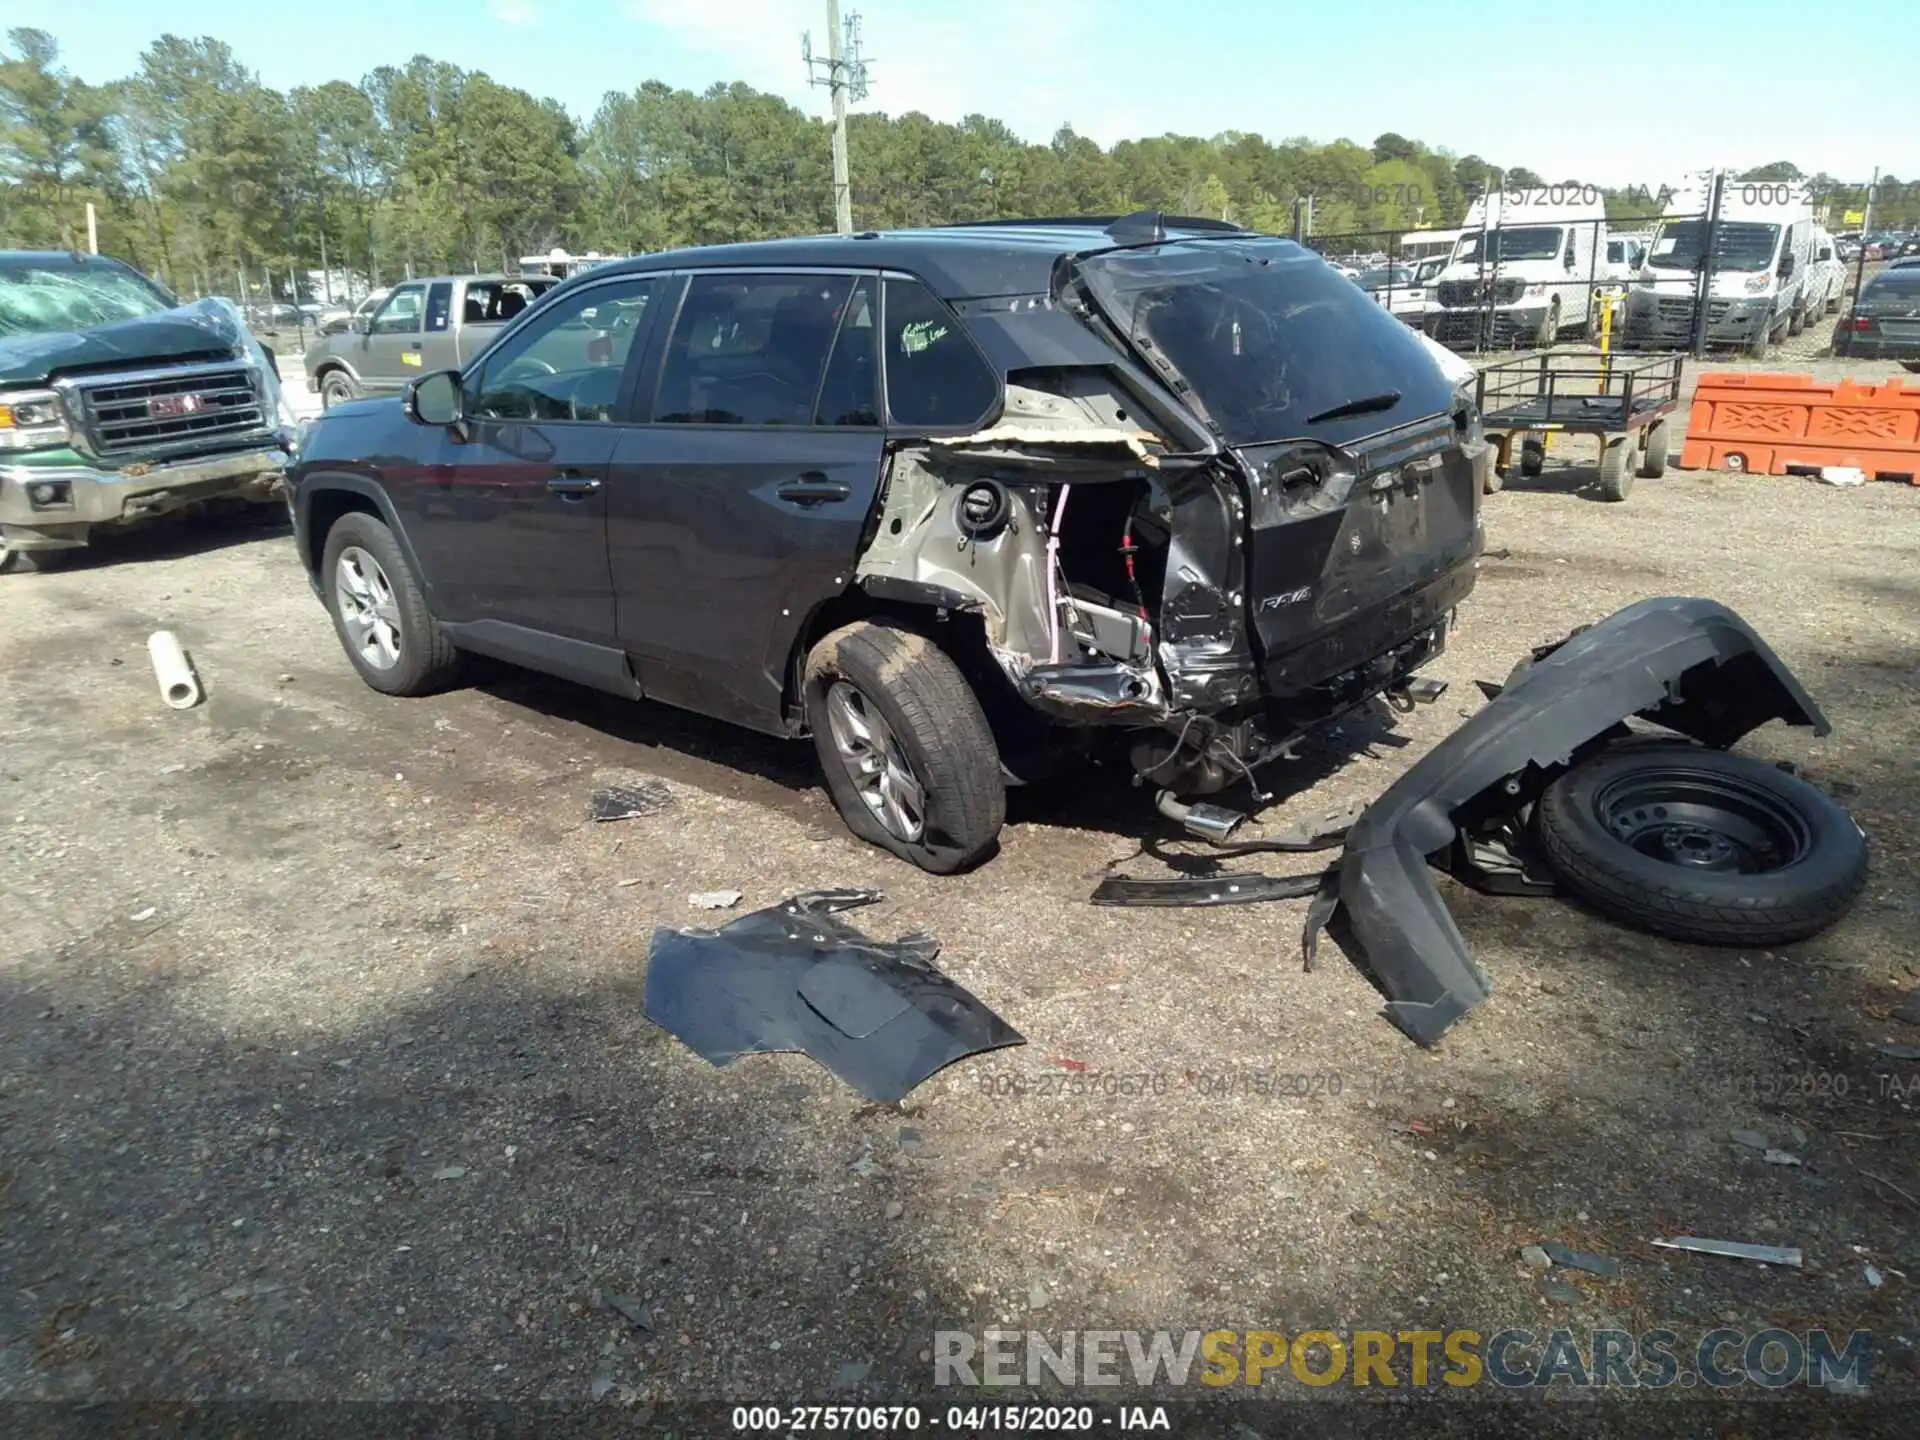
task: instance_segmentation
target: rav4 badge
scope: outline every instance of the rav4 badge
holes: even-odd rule
[[[1260,603],[1259,610],[1266,611],[1274,610],[1306,600],[1311,595],[1311,587],[1303,587],[1294,591],[1266,597]]]

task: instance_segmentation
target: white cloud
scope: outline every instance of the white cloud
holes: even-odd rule
[[[496,19],[505,25],[514,28],[523,28],[536,23],[541,16],[530,0],[493,0],[492,12]]]

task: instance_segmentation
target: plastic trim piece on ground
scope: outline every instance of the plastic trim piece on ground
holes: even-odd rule
[[[716,932],[657,927],[651,941],[643,1013],[718,1068],[743,1054],[796,1051],[806,1054],[872,1101],[894,1104],[937,1071],[967,1055],[1026,1042],[996,1014],[933,966],[938,942],[918,931],[891,942],[872,940],[837,913],[881,901],[880,891],[835,890],[806,893],[736,919]]]
[[[1428,1047],[1492,991],[1491,980],[1472,958],[1434,883],[1428,863],[1460,854],[1457,843],[1501,826],[1534,800],[1555,776],[1628,732],[1624,721],[1635,716],[1721,750],[1773,718],[1825,735],[1831,727],[1805,691],[1765,642],[1731,609],[1708,599],[1667,597],[1640,601],[1522,662],[1484,708],[1411,768],[1364,812],[1349,834],[1339,863],[1309,911],[1302,943],[1310,965],[1320,929],[1337,920],[1337,935],[1386,996],[1386,1016],[1415,1042]]]

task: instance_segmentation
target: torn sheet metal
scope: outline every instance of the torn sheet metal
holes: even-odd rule
[[[1310,909],[1302,944],[1310,968],[1319,929],[1340,912],[1356,959],[1386,996],[1386,1016],[1419,1045],[1433,1045],[1452,1024],[1491,994],[1491,980],[1473,959],[1432,878],[1429,865],[1453,853],[1457,835],[1518,812],[1559,772],[1620,733],[1633,715],[1716,748],[1725,748],[1772,718],[1827,734],[1830,727],[1816,705],[1767,644],[1734,612],[1711,599],[1664,597],[1640,601],[1522,662],[1491,702],[1420,760],[1364,812],[1347,837],[1336,879]]]
[[[944,449],[976,449],[984,447],[1008,447],[1010,456],[1021,446],[1063,446],[1072,447],[1111,446],[1125,449],[1148,467],[1158,466],[1157,454],[1148,447],[1159,443],[1157,437],[1146,431],[1100,426],[1053,426],[1003,424],[968,436],[935,438],[929,442]]]
[[[1139,878],[1112,875],[1103,879],[1090,898],[1092,905],[1127,907],[1206,907],[1302,898],[1315,894],[1324,879],[1320,871],[1303,875],[1278,877],[1255,873],[1214,875],[1205,877]]]
[[[1656,1247],[1727,1258],[1751,1260],[1766,1264],[1802,1268],[1804,1255],[1799,1248],[1679,1236],[1668,1239],[1655,1239],[1651,1243]]]
[[[935,968],[937,941],[921,932],[890,942],[872,940],[838,915],[883,899],[880,891],[833,890],[807,893],[742,917],[716,931],[656,929],[651,942],[643,1013],[718,1068],[745,1053],[804,1052],[872,1101],[893,1104],[947,1064],[982,1051],[1025,1043],[1023,1037],[977,999]]]

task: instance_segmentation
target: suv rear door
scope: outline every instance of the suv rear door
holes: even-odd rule
[[[697,272],[685,279],[673,325],[657,335],[646,379],[653,393],[648,424],[624,430],[611,460],[608,544],[617,596],[619,634],[644,689],[655,698],[756,728],[780,732],[786,656],[815,607],[847,588],[878,487],[884,442],[879,413],[877,277],[850,270]]]

